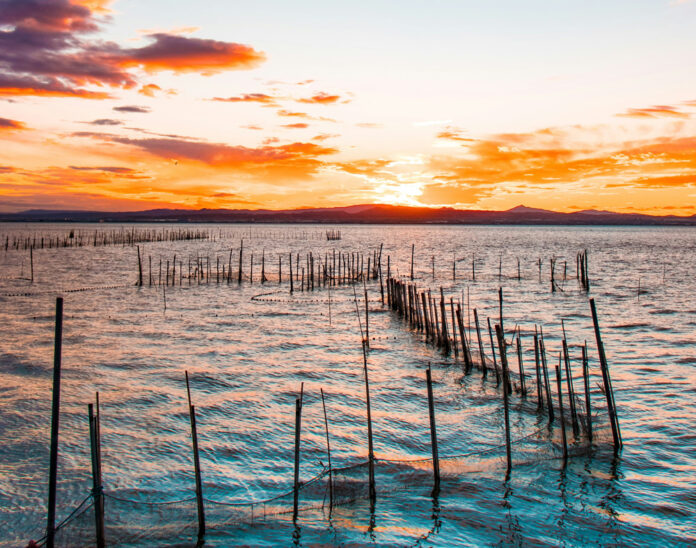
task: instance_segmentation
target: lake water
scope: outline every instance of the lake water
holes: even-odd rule
[[[39,224],[0,224],[0,484],[0,546],[21,546],[44,535],[47,494],[55,299],[64,296],[63,374],[58,479],[58,522],[67,517],[91,492],[91,475],[87,407],[99,391],[107,542],[113,546],[195,545],[196,528],[193,463],[184,371],[189,372],[196,411],[208,532],[205,546],[443,546],[522,545],[688,546],[696,544],[696,231],[688,228],[369,226],[337,226],[343,238],[327,242],[324,225],[195,225],[210,232],[212,239],[141,243],[145,284],[138,288],[137,248],[125,245],[35,249],[33,284],[28,250],[3,249],[16,235],[87,235],[119,226]],[[381,302],[379,280],[368,280],[370,349],[367,353],[376,462],[376,502],[372,506],[367,495],[367,433],[361,338],[352,284],[289,294],[288,253],[316,256],[361,252],[366,262],[382,245],[383,275],[388,255],[392,274],[410,278],[411,245],[415,245],[415,283],[461,302],[467,327],[474,307],[483,321],[498,322],[498,287],[503,287],[506,338],[520,325],[530,394],[511,394],[512,474],[505,479],[503,400],[494,375],[464,374],[461,360],[441,353]],[[583,394],[579,346],[588,341],[596,443],[588,450],[584,435],[567,434],[576,454],[563,466],[558,421],[550,428],[545,412],[537,412],[532,334],[536,325],[543,326],[550,368],[556,367],[564,320],[577,392]],[[334,467],[357,466],[336,475],[336,505],[329,511],[326,475],[300,490],[300,512],[295,525],[292,519],[295,402],[304,383],[300,479],[306,482],[322,473],[328,461],[320,388],[324,391]],[[595,297],[625,447],[614,457],[588,298]],[[434,497],[430,462],[396,462],[428,458],[431,454],[425,374],[426,365],[432,364],[442,483]],[[176,287],[158,287],[159,263],[177,256],[187,277],[189,259],[211,258],[210,284],[176,276]],[[92,546],[93,510],[87,509],[58,532],[59,545]],[[589,255],[590,292],[582,291],[576,279],[576,254],[586,248]],[[216,283],[217,260],[233,267],[232,283]],[[237,284],[237,264],[241,239],[244,243],[244,282]],[[549,263],[554,256],[559,290],[551,292]],[[356,293],[364,325],[364,292],[360,283]],[[261,254],[265,254],[267,283],[260,284]],[[248,278],[251,253],[255,264],[252,282]],[[278,255],[282,258],[282,284],[278,283]],[[166,225],[125,227],[164,230]],[[510,352],[511,368],[516,371],[516,352]],[[151,259],[154,285],[148,284]]]

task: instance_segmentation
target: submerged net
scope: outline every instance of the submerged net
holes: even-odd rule
[[[105,538],[109,546],[195,545],[199,526],[195,494],[176,500],[146,500],[139,491],[104,492]],[[301,483],[298,494],[298,514],[344,506],[370,497],[369,461],[360,461],[345,466],[323,469],[312,478]],[[275,496],[260,500],[237,502],[227,502],[204,497],[203,501],[207,534],[222,534],[243,527],[281,520],[291,521],[294,516],[294,491],[290,488]],[[374,471],[377,496],[406,492],[410,496],[428,496],[433,487],[433,457],[419,458],[374,458]],[[507,462],[505,444],[480,448],[457,455],[440,455],[439,465],[443,488],[484,476],[503,478]],[[512,470],[543,461],[562,458],[562,446],[555,433],[543,426],[532,433],[512,441]],[[96,545],[94,500],[91,493],[59,526],[55,541],[57,547]],[[590,453],[597,447],[580,437],[569,445],[568,452],[571,457]],[[595,443],[608,438],[609,433],[605,427],[595,432]]]

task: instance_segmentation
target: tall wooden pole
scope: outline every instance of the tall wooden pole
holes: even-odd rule
[[[432,386],[431,368],[429,363],[426,373],[427,389],[431,439],[431,445],[433,461],[433,468],[435,489],[439,489],[440,479],[439,458],[434,407],[434,402]]]
[[[62,355],[63,302],[63,297],[57,297],[56,302],[55,336],[54,351],[53,390],[52,408],[50,454],[49,461],[49,485],[47,517],[46,544],[47,548],[53,548],[55,535],[56,494],[57,488],[57,465],[58,449],[60,402],[61,363]]]

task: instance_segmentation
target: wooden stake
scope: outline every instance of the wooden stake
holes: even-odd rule
[[[567,460],[568,456],[567,441],[564,418],[564,414],[562,394],[561,367],[560,369],[561,361],[561,355],[559,352],[559,361],[556,367],[556,374],[559,405],[560,419],[562,436],[563,450],[563,455],[564,465]]]
[[[295,442],[294,465],[294,477],[293,500],[293,522],[297,521],[298,514],[299,492],[299,478],[300,456],[300,446],[301,424],[302,403],[300,398],[296,399],[295,414]]]
[[[504,415],[506,442],[507,469],[506,476],[506,480],[509,479],[512,465],[510,428],[509,417],[509,393],[510,389],[509,382],[509,370],[507,362],[506,345],[502,329],[500,325],[496,325],[495,327],[503,372],[503,389],[504,411]]]
[[[582,348],[582,357],[583,373],[585,394],[586,412],[586,421],[588,438],[591,442],[593,438],[592,427],[591,404],[590,393],[589,372],[587,352],[587,343],[585,342]]]
[[[49,460],[48,508],[47,515],[46,544],[47,548],[53,548],[55,536],[55,525],[57,482],[57,466],[60,410],[60,394],[62,347],[63,307],[63,297],[57,297],[56,303],[54,357],[51,432],[51,440]]]
[[[95,529],[97,544],[97,548],[104,548],[105,544],[104,519],[104,506],[101,479],[101,466],[99,450],[99,431],[97,425],[97,421],[95,417],[93,404],[89,403],[88,408],[89,426],[91,457],[93,486],[92,493],[94,503],[95,515]]]
[[[430,364],[429,363],[426,373],[427,389],[431,439],[431,445],[433,461],[434,484],[434,489],[438,490],[440,482],[440,475],[438,449],[433,395],[432,385],[431,370]]]
[[[332,467],[331,454],[329,432],[329,428],[324,395],[322,387],[320,389],[324,417],[325,421],[325,426],[327,449],[328,464],[329,480],[330,504],[330,508],[334,507],[333,506],[333,484]]]
[[[590,298],[590,303],[596,339],[600,362],[600,368],[602,373],[606,398],[613,438],[615,453],[622,447],[622,442],[618,418],[616,411],[613,390],[607,362],[599,326],[594,298]]]

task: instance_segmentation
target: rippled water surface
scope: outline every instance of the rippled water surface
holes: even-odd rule
[[[87,406],[100,393],[104,488],[106,494],[107,541],[113,546],[194,545],[196,537],[193,463],[184,371],[189,372],[197,418],[208,533],[205,546],[363,545],[398,546],[557,545],[667,546],[696,544],[696,277],[696,231],[687,228],[342,226],[340,241],[327,241],[324,226],[195,225],[210,231],[212,240],[143,243],[144,287],[137,287],[137,249],[129,246],[34,249],[34,283],[30,282],[30,252],[4,248],[5,236],[116,229],[108,225],[0,224],[0,440],[0,546],[20,546],[45,534],[55,298],[64,296],[63,378],[58,486],[58,521],[64,519],[90,494],[91,480]],[[384,277],[388,255],[391,274],[410,278],[411,244],[415,244],[415,283],[461,303],[468,327],[474,307],[483,321],[498,322],[498,287],[503,287],[506,338],[520,325],[530,394],[511,394],[512,474],[506,482],[502,394],[491,374],[485,380],[478,369],[465,376],[460,359],[442,354],[381,302],[379,280],[368,280],[370,350],[368,356],[376,464],[376,503],[365,497],[367,445],[365,397],[360,328],[364,329],[364,287],[348,285],[289,293],[287,255],[312,252],[316,258],[359,251],[370,258],[381,246]],[[589,451],[584,434],[569,437],[576,454],[563,467],[558,422],[550,429],[546,414],[537,412],[532,335],[536,324],[543,326],[551,368],[558,362],[564,320],[577,390],[583,395],[579,346],[588,341],[596,437]],[[614,458],[588,299],[596,299],[625,448]],[[304,382],[300,479],[309,483],[300,491],[301,510],[296,524],[291,520],[292,496],[250,505],[291,491],[293,479],[295,402]],[[431,461],[402,463],[431,456],[425,370],[432,363],[442,482],[439,493],[432,494]],[[210,284],[178,277],[176,287],[157,287],[160,260],[173,262],[175,254],[187,276],[189,259],[211,258]],[[328,464],[320,389],[324,389],[334,467],[357,466],[336,475],[337,505],[329,513],[326,476],[310,483]],[[91,545],[91,509],[69,523],[57,540],[66,545]],[[581,291],[576,279],[576,253],[589,252],[590,292]],[[216,261],[233,267],[232,283],[216,283]],[[244,239],[244,282],[236,284],[240,239]],[[549,263],[555,256],[558,291],[551,293]],[[262,253],[268,282],[260,284]],[[278,283],[278,254],[282,257],[282,284]],[[252,252],[254,264],[253,281],[248,280]],[[362,327],[355,315],[357,293]],[[150,259],[155,285],[149,285]]]

